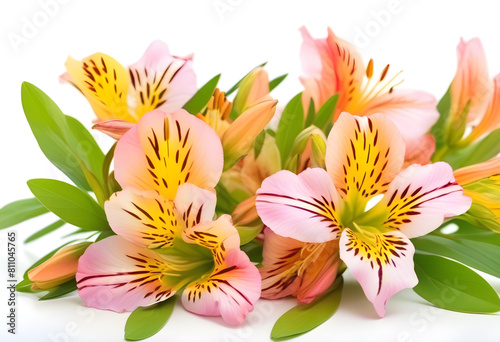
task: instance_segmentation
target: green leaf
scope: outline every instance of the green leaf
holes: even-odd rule
[[[313,122],[315,118],[315,108],[314,101],[311,97],[306,118],[304,126],[306,128],[310,126]]]
[[[22,222],[31,218],[33,218],[48,212],[48,211],[35,197],[30,199],[25,199],[16,201],[6,205],[0,209],[0,229],[7,228]]]
[[[206,106],[213,94],[213,93],[217,86],[219,79],[221,75],[219,74],[210,80],[195,93],[195,94],[182,108],[194,115],[196,115]]]
[[[116,233],[110,229],[111,230],[106,230],[100,233],[98,237],[96,238],[95,242],[97,242],[111,236],[116,235]]]
[[[102,171],[105,156],[93,137],[90,133],[79,121],[72,117],[65,115],[68,127],[72,135],[78,143],[77,145],[73,146],[73,150],[97,179],[101,183],[103,182]]]
[[[478,142],[463,149],[451,150],[443,160],[447,162],[455,169],[461,168],[467,166],[480,163],[488,160],[500,153],[500,129],[496,129],[483,139]]]
[[[27,182],[30,189],[37,199],[48,209],[66,222],[87,230],[103,230],[109,228],[103,208],[98,205],[92,197],[82,190],[64,182],[50,179],[33,179]]]
[[[263,243],[259,241],[253,240],[248,243],[243,245],[240,247],[243,252],[245,252],[251,261],[257,263],[261,263],[263,260]]]
[[[169,319],[175,306],[176,296],[174,296],[162,302],[146,307],[140,307],[133,311],[127,320],[125,327],[125,340],[130,341],[138,341],[153,336],[163,328]]]
[[[271,334],[271,339],[276,340],[287,340],[303,334],[317,327],[329,319],[337,310],[341,300],[343,284],[343,277],[338,277],[332,286],[333,290],[319,296],[311,304],[301,304],[289,310],[278,319],[273,328]]]
[[[55,222],[44,228],[29,236],[24,242],[27,243],[34,241],[46,235],[47,234],[52,232],[63,226],[65,222],[61,220],[59,220]]]
[[[265,141],[266,135],[265,129],[259,133],[254,142],[254,158],[257,159],[260,154],[261,151]]]
[[[248,243],[254,239],[262,230],[262,225],[259,221],[257,224],[254,224],[249,226],[245,226],[235,225],[235,227],[237,230],[240,237],[240,244],[243,245]]]
[[[430,133],[434,135],[436,142],[436,150],[438,150],[445,146],[446,146],[447,136],[445,135],[446,131],[446,126],[450,112],[451,104],[451,92],[449,87],[442,99],[438,102],[437,108],[440,114],[439,118],[435,125],[432,128]]]
[[[294,141],[297,136],[303,129],[304,117],[302,102],[302,93],[299,93],[288,103],[284,110],[278,126],[275,139],[276,139],[276,144],[280,152],[282,165],[284,165],[290,153]]]
[[[270,92],[278,86],[288,75],[289,74],[284,74],[282,75],[277,77],[269,82],[269,92]]]
[[[30,279],[24,279],[16,285],[16,291],[26,293],[35,293],[40,291],[38,290],[33,290],[31,289],[31,285],[34,283],[29,280]]]
[[[217,201],[216,210],[221,213],[231,214],[239,203],[229,192],[220,181],[215,188],[217,196]]]
[[[476,269],[500,278],[500,248],[495,245],[483,242],[465,239],[456,239],[452,234],[448,237],[442,236],[438,236],[429,234],[412,240],[416,249],[426,252],[450,258],[465,264]]]
[[[337,102],[339,97],[339,93],[333,95],[323,104],[319,110],[313,123],[314,125],[322,130],[328,135],[327,127],[329,127],[329,123],[333,122],[332,118],[335,111]]]
[[[227,91],[225,93],[226,96],[228,96],[238,89],[241,83],[251,72],[260,67],[266,66],[267,62],[265,62],[255,67],[246,74],[234,85]]]
[[[40,301],[46,300],[55,299],[72,292],[76,290],[77,290],[76,280],[74,279],[73,279],[69,281],[56,287],[49,289],[47,294],[46,294],[39,298]]]
[[[414,287],[414,291],[423,298],[435,305],[441,308],[454,311],[470,313],[492,313],[500,310],[500,299],[492,287],[480,276],[475,272],[462,264],[434,255],[426,255],[417,253],[414,257],[415,265],[415,271],[418,277],[419,281],[418,285]]]
[[[23,82],[21,90],[22,103],[25,114],[32,131],[44,155],[59,169],[65,174],[79,187],[86,190],[91,190],[84,173],[80,166],[81,162],[73,148],[79,146],[78,140],[72,136],[66,117],[52,100],[48,96],[35,86],[27,82]]]
[[[110,169],[111,163],[114,157],[114,153],[116,148],[117,143],[114,143],[112,147],[110,149],[105,156],[102,167],[102,176],[104,181],[108,183],[108,178],[110,173]]]
[[[462,216],[460,216],[460,219],[453,219],[447,223],[459,225],[459,230],[451,235],[452,237],[461,239],[465,239],[484,242],[495,245],[500,247],[500,234],[494,232],[490,230],[483,229],[473,225],[469,222],[462,220]]]

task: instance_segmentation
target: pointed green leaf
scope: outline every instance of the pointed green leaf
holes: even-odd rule
[[[450,235],[455,238],[471,240],[489,243],[500,247],[500,234],[492,231],[475,226],[469,222],[462,220],[462,216],[460,216],[460,219],[453,219],[447,223],[458,225],[459,229],[460,230]]]
[[[483,139],[463,149],[453,150],[448,153],[444,159],[447,162],[455,169],[461,168],[467,166],[481,163],[490,159],[500,153],[500,129],[496,129]]]
[[[25,199],[16,201],[6,205],[0,209],[0,229],[7,228],[22,222],[31,218],[33,218],[48,212],[48,211],[35,197],[30,199]]]
[[[435,125],[432,128],[430,133],[434,135],[436,142],[436,150],[440,149],[446,145],[447,136],[446,135],[446,127],[450,112],[451,104],[451,92],[449,87],[447,91],[439,102],[437,106],[438,111],[440,114],[439,118]]]
[[[262,263],[263,259],[263,243],[259,241],[255,240],[253,240],[248,243],[241,246],[241,250],[247,254],[247,255],[252,262],[257,263]]]
[[[414,257],[415,265],[415,271],[420,282],[414,287],[414,291],[423,298],[435,305],[441,308],[453,311],[472,313],[492,313],[500,310],[500,299],[492,287],[479,275],[468,267],[445,258],[433,255],[426,255],[417,253]]]
[[[72,180],[77,186],[86,190],[90,190],[85,175],[79,166],[81,162],[72,148],[80,144],[72,135],[65,116],[58,107],[48,96],[35,86],[29,83],[23,82],[21,90],[22,104],[27,119],[33,133],[43,153],[52,163]]]
[[[305,122],[304,127],[309,127],[313,122],[315,118],[315,106],[314,101],[311,97],[310,101],[308,111]]]
[[[278,319],[273,328],[271,334],[271,339],[276,340],[287,340],[303,334],[315,328],[331,318],[338,308],[341,299],[343,284],[343,277],[338,277],[332,286],[333,290],[319,296],[311,304],[301,304],[289,310]]]
[[[210,80],[195,93],[195,94],[182,108],[194,115],[196,115],[206,106],[213,94],[213,93],[217,86],[219,79],[221,75],[219,74]]]
[[[78,143],[73,146],[73,150],[82,161],[87,168],[97,179],[101,183],[103,182],[102,171],[105,156],[98,144],[90,133],[79,121],[72,117],[65,115],[68,127],[72,136],[71,140]],[[71,142],[69,138],[67,142]]]
[[[74,279],[73,279],[69,281],[56,287],[49,289],[47,294],[46,294],[39,298],[39,301],[54,299],[58,298],[62,296],[70,293],[77,290],[76,280]]]
[[[234,225],[237,230],[240,237],[240,244],[243,245],[248,243],[254,239],[262,230],[262,223],[259,222],[254,224],[246,226]]]
[[[24,279],[16,285],[16,291],[26,293],[35,293],[40,291],[38,290],[33,290],[31,289],[31,285],[34,283],[29,280],[30,279]]]
[[[102,177],[105,182],[108,182],[108,178],[110,173],[110,167],[114,157],[114,153],[116,148],[117,143],[114,143],[112,147],[110,149],[105,156],[102,167]]]
[[[269,82],[269,90],[270,92],[278,86],[288,75],[289,74],[284,74],[282,75],[277,77]]]
[[[259,133],[254,142],[254,158],[257,159],[260,154],[261,151],[265,141],[266,135],[265,129]]]
[[[220,213],[231,214],[239,203],[229,192],[220,181],[215,188],[217,195],[217,200],[216,211]]]
[[[297,136],[303,129],[304,117],[302,102],[302,93],[299,93],[288,103],[284,110],[277,129],[276,136],[276,144],[280,152],[282,163],[284,165],[290,153],[294,141]]]
[[[61,227],[65,224],[65,222],[61,220],[59,220],[55,222],[44,228],[29,236],[24,242],[27,243],[34,241],[56,230]]]
[[[97,242],[111,236],[116,235],[116,234],[113,230],[109,229],[111,230],[106,230],[100,233],[98,237],[96,238],[95,242]]]
[[[327,131],[328,124],[333,122],[333,115],[335,112],[336,107],[339,96],[339,93],[333,95],[322,105],[317,114],[313,124],[325,132],[328,136],[328,129]]]
[[[241,83],[251,72],[260,67],[266,66],[267,62],[265,62],[255,67],[246,74],[234,85],[227,91],[225,93],[226,96],[228,96],[238,89]]]
[[[125,327],[125,340],[130,341],[138,341],[153,336],[163,328],[169,319],[175,306],[176,296],[174,296],[162,302],[146,307],[140,307],[133,311],[127,320]]]
[[[500,248],[496,245],[483,242],[465,239],[458,239],[452,235],[448,237],[428,234],[428,235],[413,239],[412,241],[416,249],[422,251],[450,258],[465,264],[476,269],[500,278]]]
[[[103,208],[98,205],[92,197],[82,190],[69,184],[60,181],[49,179],[33,179],[27,182],[30,189],[37,199],[48,209],[66,222],[87,230],[103,230],[109,228]]]

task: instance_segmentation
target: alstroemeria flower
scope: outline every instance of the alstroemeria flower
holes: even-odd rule
[[[450,119],[454,121],[458,120],[468,103],[468,122],[472,122],[483,115],[487,107],[488,101],[491,95],[493,85],[489,75],[486,56],[481,42],[478,38],[474,38],[468,41],[461,39],[457,47],[457,58],[458,60],[456,74],[451,84],[450,89],[452,99],[450,111]]]
[[[455,181],[451,166],[442,162],[423,166],[412,165],[402,171],[405,149],[401,135],[393,123],[383,114],[375,114],[365,118],[342,113],[336,122],[328,138],[326,160],[326,170],[318,168],[309,169],[297,175],[287,171],[281,171],[266,179],[257,193],[257,210],[263,222],[278,235],[309,243],[322,243],[338,240],[340,257],[361,285],[367,298],[373,303],[377,313],[383,317],[388,298],[402,289],[415,286],[418,281],[413,268],[414,247],[409,239],[426,234],[440,226],[446,218],[464,213],[470,207],[471,199],[463,195],[462,189]],[[370,209],[366,210],[369,200],[383,194],[381,200]],[[278,267],[278,259],[274,259],[274,268]]]
[[[500,157],[496,157],[485,162],[461,168],[455,171],[454,175],[457,181],[464,189],[464,194],[472,198],[473,203],[469,211],[463,216],[478,226],[498,232],[500,232]]]
[[[96,128],[118,139],[122,135],[146,113],[155,109],[159,109],[170,112],[180,109],[196,92],[196,77],[192,67],[192,56],[182,58],[171,55],[166,44],[160,41],[154,41],[147,49],[142,58],[136,63],[127,68],[118,63],[114,58],[102,53],[96,53],[80,61],[75,60],[69,56],[65,64],[67,72],[61,76],[61,81],[67,81],[76,87],[88,100],[98,118]]]
[[[448,122],[448,145],[464,147],[473,143],[496,129],[500,128],[500,73],[492,80],[488,74],[486,56],[481,43],[477,37],[468,41],[461,40],[457,47],[458,63],[456,73],[450,87],[451,104]],[[464,118],[464,111],[467,116]]]
[[[302,303],[310,303],[319,295],[329,288],[335,280],[340,263],[338,239],[320,243],[308,243],[281,236],[266,228],[264,232],[263,266],[259,269],[262,277],[262,298],[271,299],[281,298],[290,295],[295,296]]]
[[[229,215],[223,215],[214,222],[216,197],[212,190],[220,178],[223,163],[222,148],[216,133],[205,123],[183,110],[168,114],[158,110],[148,113],[118,141],[115,153],[115,177],[124,190],[114,194],[104,206],[111,227],[117,235],[92,244],[80,260],[77,276],[79,294],[87,306],[121,312],[152,304],[166,299],[185,287],[182,297],[184,307],[188,310],[199,314],[213,316],[221,315],[224,320],[231,324],[240,324],[260,296],[260,277],[257,269],[239,248],[240,240]]]
[[[395,76],[389,78],[389,64],[385,67],[379,76],[374,75],[374,62],[370,60],[366,69],[359,53],[353,46],[336,36],[330,28],[326,39],[314,39],[304,26],[301,30],[303,41],[301,52],[301,58],[304,75],[300,79],[305,88],[303,94],[303,104],[307,112],[311,98],[313,99],[316,111],[333,95],[338,93],[339,97],[336,108],[335,119],[344,111],[360,116],[366,116],[376,113],[382,113],[392,120],[402,134],[405,142],[412,150],[419,148],[421,140],[438,119],[439,115],[436,109],[436,99],[432,95],[422,91],[393,89],[403,81],[398,80],[399,73]],[[427,160],[421,159],[420,163],[428,163],[434,149],[433,145],[430,154],[426,153]],[[425,148],[420,148],[421,152],[429,151],[429,140],[427,140]]]

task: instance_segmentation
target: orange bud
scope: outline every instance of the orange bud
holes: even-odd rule
[[[32,269],[28,273],[28,278],[33,282],[32,289],[49,289],[64,283],[74,278],[77,271],[78,261],[80,257],[91,243],[92,242],[83,242],[65,246],[60,249],[50,258],[40,265]]]
[[[239,113],[243,112],[246,108],[251,106],[257,103],[261,99],[265,96],[269,94],[269,79],[267,71],[263,67],[259,67],[250,72],[242,81],[240,84],[238,92],[234,100],[234,106],[235,110]]]
[[[224,151],[224,169],[226,170],[230,167],[235,164],[238,159],[248,152],[253,142],[261,131],[263,130],[273,117],[276,109],[277,101],[269,98],[262,99],[262,101],[247,109],[233,122],[221,138]]]

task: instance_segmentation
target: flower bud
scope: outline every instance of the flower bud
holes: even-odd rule
[[[269,93],[269,79],[267,71],[265,71],[263,67],[259,67],[250,72],[241,82],[239,88],[238,92],[235,97],[234,102],[234,109],[238,114],[243,112],[245,108],[253,105],[257,103],[258,101]]]
[[[65,246],[60,249],[51,257],[40,265],[32,269],[28,273],[28,278],[33,282],[32,289],[40,289],[44,290],[52,288],[64,283],[74,278],[77,271],[78,261],[80,257],[91,243],[92,242],[83,242]]]
[[[277,101],[270,99],[262,99],[264,100],[247,109],[231,124],[221,139],[224,151],[224,169],[227,170],[237,162],[242,156],[248,152],[253,142],[261,131],[263,130],[270,121],[275,113]]]

